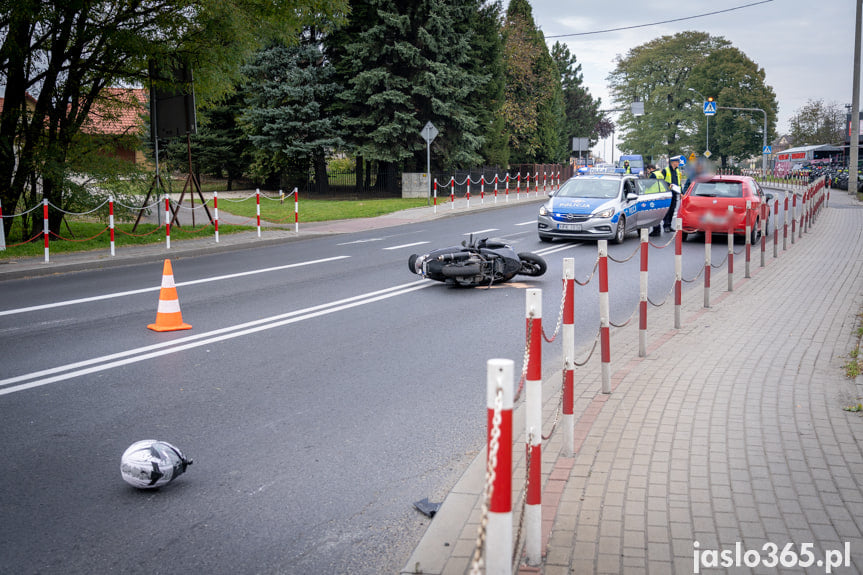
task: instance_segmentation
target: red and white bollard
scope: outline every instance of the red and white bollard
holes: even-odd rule
[[[0,251],[6,251],[5,236],[5,230],[3,217],[2,212],[2,203],[0,203]]]
[[[525,513],[525,548],[527,564],[532,566],[540,564],[541,557],[542,522],[541,511],[542,475],[541,477],[542,405],[541,344],[542,340],[542,289],[527,289],[526,294],[526,322],[530,342],[528,364],[525,382],[525,424],[527,467],[526,472],[528,479]]]
[[[481,205],[485,204],[484,203],[484,183],[485,185],[484,178],[484,174],[483,174],[480,181],[481,187]]]
[[[574,368],[575,364],[574,307],[574,258],[563,258],[564,300],[562,326],[563,349],[564,361],[563,403],[562,407],[563,441],[564,454],[569,457],[574,456]]]
[[[610,317],[608,287],[608,240],[598,240],[599,272],[600,337],[601,357],[601,379],[602,393],[611,394],[610,377]]]
[[[497,173],[496,175],[495,173],[494,182],[494,201],[495,205],[497,202],[499,178]]]
[[[298,225],[299,223],[299,206],[298,187],[294,187],[293,193],[295,198],[294,206],[295,210],[295,232],[298,233],[299,231]]]
[[[712,238],[712,234],[711,230],[705,230],[705,255],[704,278],[704,303],[703,307],[708,308],[710,307],[710,283],[711,261]]]
[[[109,196],[108,200],[109,204],[109,224],[110,246],[110,252],[111,256],[115,256],[115,236],[114,213],[114,201],[112,196]]]
[[[791,240],[792,246],[796,241],[796,234],[797,220],[796,216],[797,210],[797,198],[796,194],[792,192],[792,201],[791,224]]]
[[[751,254],[751,232],[752,222],[750,221],[751,217],[751,200],[746,200],[745,225],[745,263],[744,278],[751,278],[750,266]]]
[[[166,195],[165,202],[165,222],[166,244],[166,249],[170,249],[170,235],[171,221],[170,200]]]
[[[537,173],[535,174],[534,175],[535,195],[537,198],[539,195],[539,190],[538,186],[539,180],[539,174]]]
[[[734,251],[734,210],[733,206],[729,205],[728,210],[729,225],[728,234],[728,255],[727,259],[728,283],[728,291],[733,291]]]
[[[257,237],[261,238],[261,230],[260,207],[260,190],[256,188],[256,206],[257,228]]]
[[[681,325],[682,291],[682,218],[676,218],[675,245],[675,296],[674,301],[675,305],[674,312],[674,328],[679,329]]]
[[[760,245],[761,249],[760,258],[760,267],[765,267],[766,263],[766,247],[767,219],[768,209],[765,203],[760,203],[760,220],[761,232]]]
[[[509,359],[492,359],[487,361],[487,472],[493,479],[490,485],[489,505],[484,554],[487,574],[508,575],[512,573],[513,525],[512,512],[512,453],[513,431],[512,415],[513,411],[513,361]]]
[[[47,199],[43,199],[43,225],[44,247],[44,263],[49,263],[49,239],[50,235],[49,222],[49,208]]]
[[[788,213],[789,205],[789,200],[787,192],[785,192],[784,197],[783,220],[783,251],[787,250],[788,246],[788,223],[789,217]]]
[[[779,204],[777,200],[774,200],[774,229],[773,240],[774,238],[773,247],[773,258],[778,258],[778,233],[779,229],[778,222],[778,214]]]
[[[433,181],[433,213],[437,213],[437,182],[436,177]]]
[[[798,224],[798,238],[802,239],[803,234],[804,230],[804,220],[806,207],[805,198],[805,193],[801,198],[801,207],[800,220]]]
[[[218,196],[217,191],[213,191],[214,207],[214,228],[215,242],[218,243],[219,241],[219,223],[218,200]]]
[[[509,187],[510,177],[508,173],[506,173],[505,178],[505,202],[508,202],[509,196]]]
[[[451,189],[451,209],[454,209],[455,205],[454,186],[455,184],[454,177],[451,177],[451,183],[450,181]]]
[[[468,175],[466,181],[466,206],[469,210],[470,206],[470,191],[471,179],[470,175]]]
[[[639,318],[639,357],[646,357],[647,328],[648,268],[648,229],[643,227],[640,231],[640,285]]]
[[[518,200],[520,200],[520,184],[521,176],[520,171],[517,175],[516,198]]]

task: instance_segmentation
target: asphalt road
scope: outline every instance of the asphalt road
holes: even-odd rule
[[[493,357],[523,358],[524,287],[543,288],[544,326],[552,333],[560,310],[562,258],[573,257],[578,280],[589,277],[596,259],[596,243],[539,243],[535,229],[536,203],[382,230],[317,238],[273,247],[174,260],[174,272],[184,319],[193,330],[158,334],[144,327],[154,321],[163,266],[154,264],[0,282],[0,427],[3,438],[4,481],[0,485],[0,573],[394,573],[404,564],[429,521],[411,506],[423,497],[440,502],[485,442],[485,362]],[[488,289],[453,289],[408,273],[407,256],[458,243],[471,232],[508,239],[519,250],[544,254],[550,266],[546,275]],[[133,442],[147,437],[172,442],[195,461],[186,474],[165,488],[139,492],[121,481],[119,456]],[[621,323],[631,316],[638,299],[638,257],[610,267],[612,322]],[[579,348],[592,342],[599,326],[596,279],[576,292],[576,337]],[[662,302],[673,282],[673,247],[651,251],[650,298]],[[697,237],[684,245],[684,277],[693,278],[703,266],[703,245]],[[630,256],[639,245],[634,235],[610,251],[618,260]],[[560,359],[550,351],[544,358],[544,377],[557,372]],[[728,246],[720,240],[713,248],[714,262],[722,261]],[[723,281],[722,270],[714,270],[714,281]]]

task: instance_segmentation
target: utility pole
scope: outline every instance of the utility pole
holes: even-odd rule
[[[863,19],[863,0],[857,0],[856,5],[855,36],[855,43],[853,69],[852,97],[851,128],[849,144],[849,183],[848,188],[849,192],[856,195],[857,191],[860,124],[860,71],[861,49],[861,19]]]

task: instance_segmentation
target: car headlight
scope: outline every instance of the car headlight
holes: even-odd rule
[[[540,207],[539,211],[539,215],[544,216],[548,215],[548,210],[545,205],[544,205]]]
[[[600,218],[610,218],[614,215],[615,211],[614,208],[609,208],[595,213],[594,212],[593,217]]]

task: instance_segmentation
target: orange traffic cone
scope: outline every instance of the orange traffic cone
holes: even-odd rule
[[[147,326],[149,329],[160,332],[191,329],[192,326],[183,322],[180,308],[170,260],[166,258],[164,265],[156,322]]]

